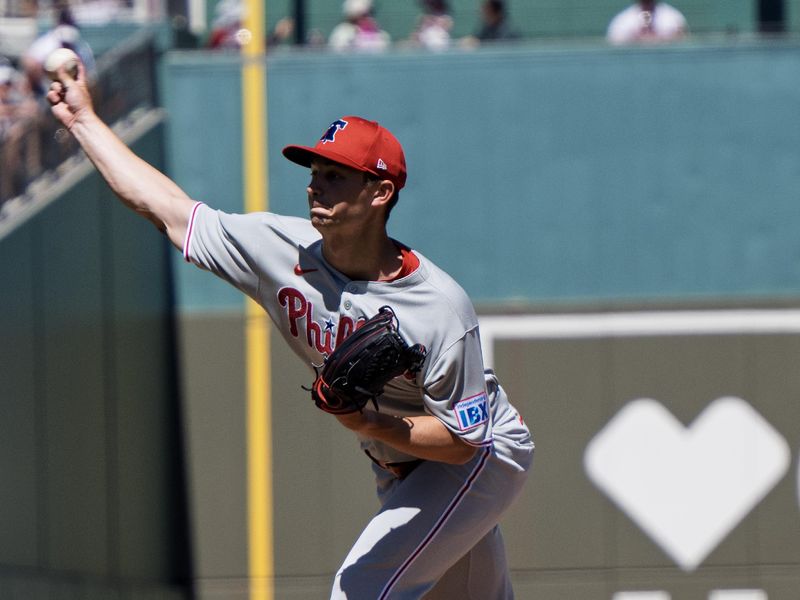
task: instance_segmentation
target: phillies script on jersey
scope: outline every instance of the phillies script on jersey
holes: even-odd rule
[[[338,325],[330,315],[324,320],[325,328],[314,320],[314,305],[304,296],[302,292],[292,287],[282,287],[277,294],[280,305],[286,308],[290,332],[295,337],[299,337],[300,331],[298,320],[305,319],[305,329],[308,345],[323,354],[330,354],[338,344],[366,321],[366,317],[361,317],[356,321],[345,315],[339,315]]]

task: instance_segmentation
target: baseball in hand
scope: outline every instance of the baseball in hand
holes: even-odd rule
[[[54,81],[58,80],[58,72],[62,65],[73,79],[77,78],[78,74],[78,64],[79,58],[75,52],[67,48],[59,48],[47,56],[44,65],[44,69],[49,78]]]

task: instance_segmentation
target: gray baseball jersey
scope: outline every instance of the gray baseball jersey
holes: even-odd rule
[[[413,271],[390,282],[354,281],[331,267],[323,258],[321,237],[308,220],[269,213],[227,214],[198,203],[193,209],[184,245],[184,258],[228,281],[263,306],[294,352],[308,365],[319,365],[354,328],[387,304],[393,309],[406,343],[422,343],[428,351],[422,369],[412,378],[401,376],[391,381],[377,401],[382,412],[399,416],[432,415],[465,442],[481,449],[469,464],[456,466],[427,462],[403,482],[402,494],[394,493],[398,482],[376,467],[384,510],[364,532],[337,576],[337,585],[349,582],[334,598],[420,597],[420,590],[428,589],[470,549],[481,549],[500,562],[496,590],[509,590],[493,597],[506,598],[510,593],[500,540],[495,527],[499,516],[519,492],[534,449],[528,429],[490,370],[484,370],[477,317],[468,296],[454,280],[415,250]],[[403,540],[381,548],[387,553],[388,570],[373,570],[352,577],[353,569],[365,559],[358,549],[364,543],[376,554],[376,539],[403,534]],[[390,500],[408,496],[416,506],[426,506],[426,518],[416,516],[413,528],[391,520],[387,528]],[[398,463],[416,459],[382,443],[364,437],[360,446],[379,463]],[[442,479],[441,468],[459,474],[450,483],[431,483]],[[472,537],[464,538],[463,528],[468,522]],[[432,558],[446,551],[446,557]],[[452,503],[458,498],[458,511]]]

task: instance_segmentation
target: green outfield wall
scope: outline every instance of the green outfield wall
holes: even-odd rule
[[[0,514],[0,598],[14,600],[140,600],[188,598],[190,557],[172,311],[171,270],[165,242],[145,221],[131,218],[92,169],[85,164],[72,167],[67,177],[51,181],[45,190],[19,208],[20,225],[0,237]],[[134,149],[158,166],[163,166],[162,127],[154,126],[134,137]]]
[[[784,5],[787,15],[788,30],[795,33],[800,32],[800,0],[791,0]]]
[[[277,212],[304,215],[306,172],[283,158],[279,150],[288,143],[313,143],[331,120],[346,114],[362,114],[382,121],[398,135],[407,152],[410,179],[390,222],[390,233],[439,262],[458,279],[478,303],[540,305],[554,303],[634,302],[795,297],[800,291],[800,204],[800,128],[794,126],[800,91],[795,83],[800,67],[798,45],[778,44],[691,45],[656,49],[560,48],[539,47],[437,55],[401,52],[379,57],[275,54],[268,60],[270,204]],[[193,196],[223,210],[241,208],[240,93],[237,59],[212,54],[172,53],[164,63],[165,101],[170,117],[168,138],[174,176]],[[206,309],[239,303],[237,294],[186,267],[178,269],[179,297],[187,308]]]

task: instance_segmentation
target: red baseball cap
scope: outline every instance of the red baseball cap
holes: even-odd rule
[[[399,191],[405,184],[407,175],[404,153],[401,145],[391,132],[377,123],[355,116],[344,116],[330,125],[314,147],[290,145],[283,149],[283,155],[291,161],[309,168],[314,157],[321,157],[337,163],[393,181]]]

